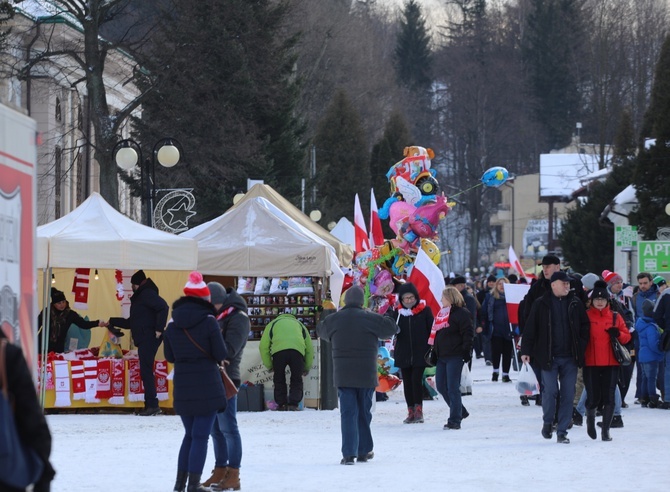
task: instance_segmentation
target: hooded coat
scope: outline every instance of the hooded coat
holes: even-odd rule
[[[397,323],[399,330],[396,340],[394,353],[395,367],[401,368],[414,367],[426,367],[424,356],[429,348],[428,342],[434,318],[431,310],[426,304],[421,311],[410,315],[400,314],[404,308],[400,303],[389,314]],[[412,293],[417,299],[411,309],[416,310],[420,303],[419,293],[413,283],[405,283],[398,288],[398,298],[402,299],[403,294]]]
[[[239,388],[241,382],[240,367],[242,355],[248,339],[250,330],[250,321],[247,312],[247,305],[244,299],[233,288],[228,288],[226,297],[221,308],[217,314],[217,320],[221,330],[228,354],[226,358],[227,364],[226,369],[229,376]]]
[[[186,296],[177,300],[173,305],[173,318],[165,331],[165,344],[164,349],[166,360],[174,364],[174,384],[173,397],[175,414],[187,416],[201,416],[226,409],[226,396],[218,366],[228,355],[219,326],[215,318],[215,311],[212,304],[201,298]],[[187,336],[186,331],[204,351],[200,350]]]
[[[130,298],[130,313],[129,318],[116,317],[110,318],[110,325],[120,328],[130,329],[135,345],[139,346],[144,341],[151,338],[155,338],[155,332],[163,332],[167,322],[169,307],[165,300],[160,297],[158,288],[150,277],[140,285]]]

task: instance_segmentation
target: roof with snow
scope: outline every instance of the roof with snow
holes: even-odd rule
[[[573,197],[573,193],[584,186],[584,180],[596,179],[600,176],[593,174],[599,171],[598,155],[581,153],[563,154],[541,154],[540,159],[540,198],[557,198],[561,200],[570,201]],[[601,171],[607,173],[607,169]]]

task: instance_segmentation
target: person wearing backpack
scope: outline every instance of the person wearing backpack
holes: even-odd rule
[[[303,376],[307,375],[311,367],[313,359],[313,346],[307,329],[293,314],[281,314],[266,326],[260,341],[259,348],[263,364],[268,370],[273,371],[274,397],[279,411],[299,411],[299,404],[303,398]],[[287,384],[285,371],[288,366],[290,373],[290,390]]]

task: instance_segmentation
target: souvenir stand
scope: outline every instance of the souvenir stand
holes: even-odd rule
[[[177,236],[139,224],[116,211],[98,193],[94,193],[67,216],[37,228],[37,267],[43,272],[37,286],[42,292],[43,328],[38,335],[45,342],[49,335],[50,289],[54,287],[64,292],[73,310],[90,319],[107,319],[113,316],[128,316],[131,289],[129,279],[136,270],[143,269],[159,288],[160,294],[170,306],[180,296],[189,271],[194,270],[197,264],[197,244],[194,240]],[[101,327],[91,329],[92,340],[89,347],[78,346],[76,340],[65,349],[74,349],[65,354],[41,354],[39,362],[40,395],[45,408],[104,408],[143,407],[142,387],[137,374],[138,368],[129,330],[124,330],[124,336],[118,340],[126,353],[122,359],[98,358],[95,349],[100,346],[108,330]],[[172,407],[171,383],[165,379],[171,368],[163,359],[162,346],[157,356],[156,372],[161,407]]]
[[[340,267],[341,261],[333,246],[284,212],[286,205],[281,209],[268,199],[252,192],[265,185],[255,185],[243,199],[221,216],[180,235],[195,239],[198,243],[198,270],[210,280],[216,280],[227,286],[236,288],[246,298],[252,329],[241,363],[242,383],[248,382],[254,385],[263,384],[266,402],[273,399],[272,374],[262,366],[258,345],[264,327],[279,314],[292,311],[310,330],[315,348],[315,359],[304,385],[304,404],[309,407],[320,408],[320,346],[315,331],[321,299],[329,290],[335,298],[339,298],[344,278]],[[269,284],[266,290],[262,284],[272,283],[286,283],[285,290],[275,290]],[[330,236],[341,248],[345,255],[351,258],[351,250]],[[299,289],[289,293],[291,285]]]

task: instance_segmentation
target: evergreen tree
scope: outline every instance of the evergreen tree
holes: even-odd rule
[[[410,0],[404,5],[403,18],[400,22],[400,32],[398,36],[395,51],[395,67],[399,85],[414,90],[424,91],[429,89],[432,81],[431,72],[431,60],[430,39],[420,7],[415,0]]]
[[[139,140],[150,144],[165,136],[177,137],[184,148],[184,162],[165,172],[156,165],[157,187],[193,187],[199,214],[195,223],[212,218],[230,206],[234,194],[246,190],[246,179],[262,179],[296,204],[299,197],[305,154],[300,139],[303,129],[294,111],[298,95],[298,85],[293,76],[295,37],[285,38],[283,29],[289,3],[264,0],[209,0],[195,3],[177,2],[157,38],[155,48],[146,61],[150,72],[160,74],[162,83],[144,102],[142,120],[137,123]]]
[[[316,148],[317,174],[316,182],[317,190],[317,202],[322,215],[322,224],[336,222],[342,217],[346,217],[353,222],[354,208],[354,196],[358,192],[364,214],[369,208],[370,172],[367,145],[364,139],[359,117],[345,92],[338,90],[319,124],[314,140]]]
[[[638,226],[638,231],[647,239],[656,239],[658,227],[670,227],[670,218],[665,211],[666,205],[670,203],[670,134],[670,35],[664,41],[656,68],[650,103],[643,125],[642,141],[633,177],[639,207],[630,215],[631,223]],[[644,141],[647,137],[655,139],[655,143],[646,146]]]
[[[529,83],[536,102],[536,117],[546,130],[548,137],[548,150],[552,148],[562,148],[570,142],[572,131],[579,118],[580,101],[578,61],[580,59],[579,50],[585,38],[585,27],[582,21],[581,0],[537,0],[532,3],[532,8],[522,40],[522,53]]]

